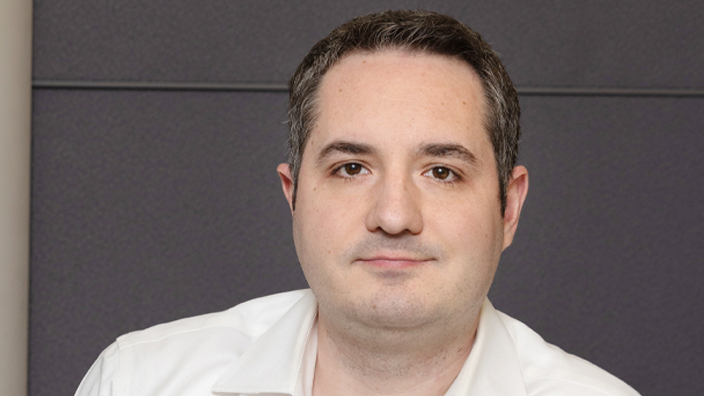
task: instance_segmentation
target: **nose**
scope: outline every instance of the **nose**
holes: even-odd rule
[[[422,231],[423,225],[422,215],[419,203],[420,198],[419,192],[410,177],[396,176],[390,174],[380,180],[371,198],[372,203],[366,219],[366,227],[371,232],[382,231],[387,234],[398,235],[405,233],[418,234]]]

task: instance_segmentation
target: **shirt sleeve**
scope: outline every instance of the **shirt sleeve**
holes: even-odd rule
[[[114,343],[105,349],[91,367],[81,382],[74,396],[117,396],[113,391],[113,382],[119,366],[118,347],[116,343]]]

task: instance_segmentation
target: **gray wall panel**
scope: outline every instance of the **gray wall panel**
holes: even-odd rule
[[[256,296],[305,286],[292,246],[289,214],[273,168],[284,158],[286,93],[68,90],[35,89],[33,116],[32,216],[30,336],[30,395],[71,394],[98,353],[120,334],[167,320],[222,309]],[[531,189],[515,243],[506,251],[490,295],[496,307],[526,322],[548,340],[613,372],[646,395],[673,394],[691,396],[704,394],[704,348],[700,328],[704,321],[702,191],[701,185],[704,118],[704,98],[522,96],[524,145],[520,159],[531,171]],[[424,7],[452,14],[484,34],[502,55],[516,85],[545,87],[660,88],[704,89],[704,24],[704,9],[698,1],[593,2],[570,3],[541,0],[527,5],[513,1],[322,1],[96,2],[65,0],[34,3],[34,79],[212,82],[285,82],[309,47],[340,22],[358,14],[390,8]]]
[[[283,157],[285,94],[69,91],[39,90],[35,93],[30,394],[71,393],[97,354],[119,334],[178,317],[222,309],[254,296],[306,285],[296,264],[290,234],[290,218],[273,168]],[[698,157],[702,151],[703,99],[599,98],[522,98],[524,143],[521,161],[531,170],[531,189],[515,243],[505,254],[490,296],[498,308],[525,321],[549,341],[590,360],[628,381],[644,394],[700,395],[704,389],[704,381],[693,380],[704,365],[704,346],[701,338],[703,265],[701,188],[693,179],[704,171]]]
[[[33,190],[30,389],[32,395],[71,394],[97,354],[119,334],[168,320],[226,308],[237,303],[267,293],[305,287],[292,244],[289,212],[273,169],[284,157],[285,125],[283,125],[286,94],[228,94],[80,91],[36,91],[34,97]]]
[[[505,252],[490,296],[496,306],[523,320],[548,340],[613,372],[646,395],[672,394],[695,395],[704,393],[704,381],[695,380],[704,365],[704,342],[700,334],[704,316],[704,292],[700,286],[704,281],[704,247],[701,242],[704,237],[702,189],[699,180],[704,168],[699,158],[704,149],[701,133],[704,125],[703,99],[605,98],[552,98],[522,97],[524,139],[520,162],[527,166],[531,175],[531,186],[515,244]]]
[[[310,46],[343,20],[359,14],[391,8],[421,7],[450,13],[481,32],[503,56],[516,84],[526,86],[704,88],[704,74],[700,72],[704,59],[704,24],[704,9],[699,1],[604,1],[568,3],[542,0],[528,4],[511,1],[345,1],[217,1],[199,2],[185,1],[117,2],[66,0],[50,2],[35,1],[34,73],[35,79],[55,79],[256,82],[285,82]]]

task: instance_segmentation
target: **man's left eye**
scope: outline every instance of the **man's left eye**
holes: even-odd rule
[[[436,166],[431,169],[425,173],[425,175],[443,181],[453,181],[456,177],[455,173],[448,168],[443,166]]]

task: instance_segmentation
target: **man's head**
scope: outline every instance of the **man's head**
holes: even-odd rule
[[[441,334],[465,333],[475,320],[492,281],[501,253],[512,241],[528,184],[527,171],[521,166],[513,168],[515,149],[504,148],[517,140],[518,107],[513,89],[505,88],[513,99],[510,106],[501,98],[501,108],[512,108],[510,121],[493,121],[491,104],[499,95],[488,95],[486,79],[511,85],[490,49],[471,31],[449,18],[432,14],[399,12],[361,18],[334,31],[329,38],[314,47],[292,82],[292,130],[304,131],[303,135],[293,133],[293,165],[281,164],[278,170],[293,217],[293,237],[301,266],[319,304],[319,323],[343,332],[367,330],[370,337],[377,337],[379,329],[423,329]],[[419,39],[406,44],[370,45],[387,37],[404,36],[444,43],[443,48],[464,48],[459,56],[449,50],[420,50],[428,45]],[[452,37],[458,28],[483,48],[479,51]],[[330,53],[331,42],[353,42],[347,51],[335,50],[334,60],[317,52]],[[507,175],[499,177],[495,150],[502,150],[499,158],[509,156]],[[511,122],[515,123],[510,139],[491,131]],[[484,78],[466,59],[472,59],[483,68]],[[299,198],[294,211],[294,192]],[[295,121],[297,112],[303,121]]]
[[[327,71],[347,54],[358,52],[373,52],[396,49],[411,53],[423,53],[453,57],[465,62],[476,74],[481,82],[486,103],[484,124],[492,144],[499,178],[499,195],[502,213],[506,205],[506,191],[517,156],[520,133],[519,119],[520,109],[515,89],[499,58],[479,34],[454,19],[444,15],[423,11],[389,11],[355,18],[332,31],[330,35],[316,44],[301,63],[289,83],[290,96],[288,113],[290,133],[289,140],[289,159],[294,185],[293,201],[295,206],[296,190],[303,153],[319,111],[318,101],[320,84]]]

